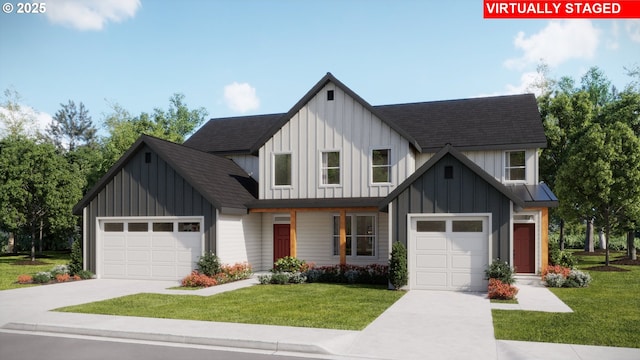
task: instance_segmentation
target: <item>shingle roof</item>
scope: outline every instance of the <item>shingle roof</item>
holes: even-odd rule
[[[539,148],[546,147],[546,138],[534,94],[517,95],[464,99],[380,106],[375,107],[381,115],[394,122],[414,136],[422,148],[424,152],[436,151],[451,143],[459,151],[489,149],[500,149]]]
[[[243,117],[212,119],[190,138],[184,144],[203,151],[220,154],[245,154],[256,153],[262,145],[280,129],[298,111],[330,81],[335,84],[404,137],[420,152],[434,152],[451,143],[460,151],[475,150],[501,150],[546,147],[546,139],[535,96],[531,94],[489,97],[378,106],[372,106],[334,77],[331,73],[328,73],[286,113]]]
[[[184,145],[203,151],[211,153],[231,155],[232,154],[243,154],[250,153],[251,149],[258,140],[263,135],[276,124],[283,114],[270,114],[265,115],[211,119],[186,141]]]
[[[146,135],[142,135],[136,142],[98,182],[72,210],[76,215],[80,215],[84,207],[96,196],[142,147],[146,145],[154,151],[217,209],[223,213],[246,213],[246,206],[244,205],[257,197],[257,183],[243,170],[231,160],[167,141]]]

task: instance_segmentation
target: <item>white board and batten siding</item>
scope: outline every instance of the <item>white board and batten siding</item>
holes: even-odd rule
[[[499,181],[505,183],[505,151],[501,150],[485,150],[481,151],[463,151],[462,153],[473,162]],[[525,184],[538,184],[538,158],[537,153],[538,149],[525,149],[526,173]],[[423,153],[416,156],[416,170],[423,165],[435,155],[434,153]]]
[[[270,139],[259,150],[260,168],[259,194],[261,199],[331,198],[354,197],[382,197],[389,193],[415,170],[415,158],[407,140],[360,104],[332,83],[328,83],[322,90],[303,107]],[[391,148],[392,184],[371,184],[371,153],[373,149]],[[340,151],[341,185],[321,185],[321,155],[322,151]],[[290,153],[292,158],[292,186],[273,186],[273,164],[274,154]],[[327,90],[334,90],[334,101],[327,100]]]
[[[231,155],[226,157],[230,159],[241,168],[252,178],[257,181],[259,181],[259,160],[257,156],[249,155]]]
[[[217,227],[217,249],[216,253],[223,264],[230,264],[247,262],[253,267],[254,271],[262,269],[262,236],[261,232],[262,218],[261,214],[233,215],[218,214]]]

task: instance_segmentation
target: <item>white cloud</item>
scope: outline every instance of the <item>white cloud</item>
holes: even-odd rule
[[[226,104],[231,110],[242,113],[245,113],[249,111],[258,109],[260,105],[260,101],[256,94],[256,90],[250,84],[233,82],[234,83],[224,86],[224,100]]]
[[[633,42],[640,43],[640,20],[628,20],[625,27],[628,35]]]
[[[617,21],[613,21],[612,24],[611,31],[611,35],[609,39],[607,39],[607,47],[612,50],[617,50],[619,47],[619,25]]]
[[[569,20],[560,22],[556,21],[549,22],[547,26],[539,32],[528,37],[523,32],[519,32],[514,41],[515,47],[522,50],[525,53],[520,57],[506,60],[504,64],[509,68],[518,69],[522,69],[529,65],[538,63],[542,60],[551,67],[557,66],[570,59],[578,58],[589,59],[593,57],[600,41],[601,31],[595,28],[590,20]]]
[[[68,26],[80,30],[102,30],[108,22],[120,22],[128,18],[132,18],[141,5],[140,0],[58,0],[47,3],[46,15],[52,23]]]
[[[20,119],[24,120],[23,124],[25,135],[33,138],[39,134],[44,134],[49,126],[52,122],[52,116],[47,113],[37,111],[29,106],[21,105],[20,106],[16,113],[13,113],[5,107],[0,107],[0,117],[7,119],[9,122],[14,123]],[[0,134],[5,134],[6,131],[4,121],[0,121]]]
[[[533,93],[538,97],[542,92],[540,86],[544,80],[544,77],[541,73],[533,71],[535,72],[526,72],[521,75],[520,79],[520,83],[516,85],[507,84],[506,86],[507,94],[514,94]]]

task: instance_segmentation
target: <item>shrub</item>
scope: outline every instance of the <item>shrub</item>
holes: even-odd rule
[[[246,262],[242,263],[238,263],[231,265],[221,265],[221,273],[226,276],[226,282],[242,280],[250,278],[253,273],[252,268],[250,264]]]
[[[490,280],[491,279],[496,279],[500,280],[503,284],[513,284],[515,280],[513,276],[513,270],[507,262],[496,259],[491,263],[485,271],[486,278]]]
[[[389,263],[389,280],[394,287],[397,291],[408,283],[407,254],[406,248],[401,242],[397,241],[393,243],[391,255]]]
[[[81,270],[77,272],[73,275],[78,277],[78,279],[89,279],[93,278],[94,274],[90,271],[86,270]]]
[[[551,250],[549,260],[551,265],[557,265],[570,268],[574,268],[577,264],[577,260],[572,253],[566,250],[560,250],[556,247],[552,247]]]
[[[69,270],[67,265],[55,265],[50,271],[51,278],[54,278],[58,276],[58,275],[69,274]]]
[[[213,276],[221,272],[221,267],[219,258],[213,252],[209,252],[204,255],[200,257],[197,263],[197,268],[198,266],[199,273],[204,274],[208,276]]]
[[[71,276],[67,273],[62,273],[64,274],[59,274],[55,275],[55,278],[57,282],[66,282],[71,280]]]
[[[289,284],[301,284],[307,281],[307,277],[305,273],[299,272],[272,272],[274,273],[257,276],[260,284],[276,284],[280,285]]]
[[[200,273],[195,269],[191,274],[184,278],[181,283],[183,287],[207,287],[214,286],[218,283],[215,279],[205,274]]]
[[[560,273],[548,273],[543,279],[549,287],[561,287],[564,285],[565,281],[565,277]]]
[[[17,281],[21,284],[28,284],[33,282],[33,279],[31,275],[25,274],[21,274],[20,276],[19,274]]]
[[[514,286],[508,283],[504,283],[500,280],[495,278],[489,278],[488,293],[489,299],[493,299],[510,300],[514,299],[516,294],[518,293],[518,289]]]
[[[276,272],[271,275],[270,283],[273,284],[279,284],[281,285],[289,283],[289,275],[288,273],[280,272]]]
[[[587,273],[577,270],[571,270],[567,279],[568,285],[567,283],[566,287],[586,287],[590,284],[592,280],[591,276]]]
[[[306,263],[306,261],[295,258],[296,257],[287,256],[277,260],[274,264],[274,269],[273,267],[272,272],[291,272],[289,273],[298,272],[303,272],[308,271],[309,267]]]
[[[542,279],[545,280],[546,275],[550,273],[555,274],[560,274],[565,278],[567,278],[571,270],[570,268],[564,267],[560,265],[552,265],[554,266],[549,266],[545,269],[543,270],[542,275]]]
[[[384,285],[388,284],[389,278],[389,268],[387,265],[373,264],[364,266],[344,265],[334,265],[310,268],[305,274],[308,282],[335,283],[377,284]]]
[[[80,239],[74,239],[73,243],[70,257],[70,261],[68,267],[69,274],[73,275],[77,274],[83,270],[82,245]]]
[[[37,272],[33,277],[33,282],[36,283],[47,283],[51,281],[52,280],[51,273],[49,272]]]

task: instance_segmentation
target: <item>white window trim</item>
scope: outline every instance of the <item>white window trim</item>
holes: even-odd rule
[[[527,179],[528,171],[527,160],[528,152],[524,149],[517,149],[515,150],[510,150],[504,151],[502,159],[503,159],[502,164],[502,175],[503,183],[516,184],[527,184]],[[514,152],[524,152],[524,172],[525,178],[521,180],[513,180],[507,179],[507,172],[508,174],[507,165],[507,161],[509,154]],[[517,168],[515,167],[509,167],[512,168]]]
[[[272,189],[290,189],[294,188],[294,169],[295,159],[293,153],[289,151],[284,151],[282,152],[272,152],[271,157],[271,179]],[[291,185],[275,185],[275,179],[276,176],[275,171],[275,157],[278,155],[286,155],[288,154],[291,158]]]
[[[395,149],[391,146],[376,146],[370,148],[368,153],[369,163],[368,162],[369,168],[369,186],[393,186],[394,182],[394,177],[393,172],[395,161]],[[389,163],[389,174],[390,182],[373,182],[373,150],[390,150]]]
[[[342,151],[339,149],[326,149],[319,151],[319,181],[318,183],[320,188],[338,188],[342,187],[343,181],[343,175],[344,171]],[[338,184],[325,184],[323,181],[323,172],[324,168],[323,159],[323,154],[331,152],[338,152],[339,156],[339,168],[340,176]]]
[[[379,247],[379,236],[380,238],[378,223],[378,213],[351,213],[347,212],[346,216],[351,216],[352,225],[352,232],[357,228],[356,220],[358,216],[366,216],[374,218],[374,222],[373,226],[375,231],[373,249],[374,247],[374,255],[357,255],[357,245],[353,245],[357,243],[357,234],[351,233],[351,238],[352,242],[351,243],[352,250],[351,255],[347,255],[346,257],[353,260],[358,259],[378,259]],[[332,247],[331,245],[332,256],[336,259],[340,257],[339,254],[335,256],[333,247],[335,235],[332,230],[331,241]],[[340,217],[340,213],[333,213],[332,216],[332,227],[333,225],[333,219],[336,217]],[[356,250],[354,253],[354,246],[356,246]]]

